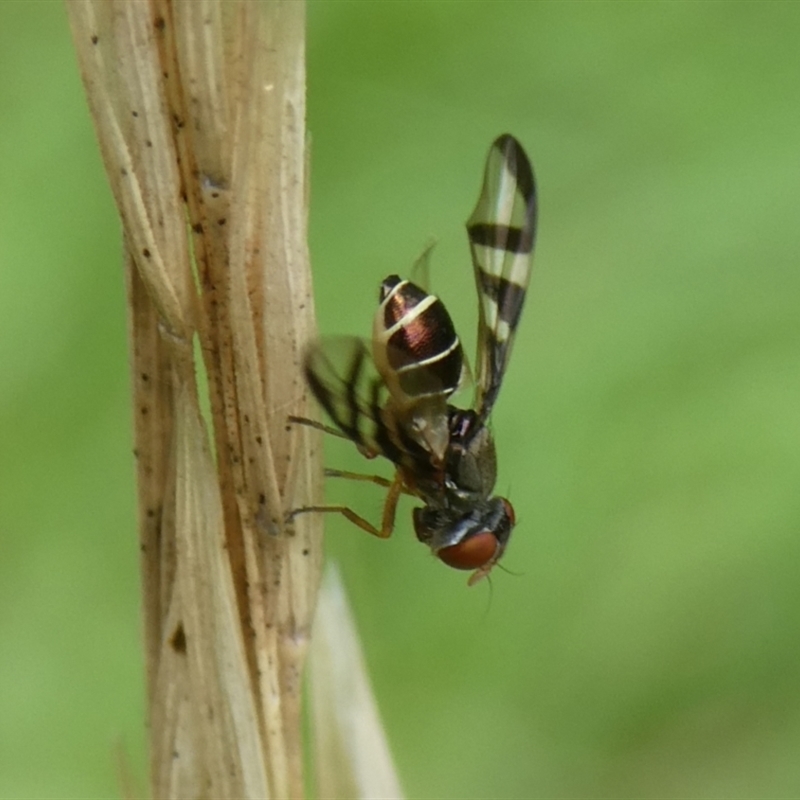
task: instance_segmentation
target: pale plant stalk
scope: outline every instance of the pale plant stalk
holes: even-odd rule
[[[336,800],[340,798],[368,798],[372,800],[399,800],[403,795],[372,691],[366,666],[354,621],[338,571],[334,568],[328,568],[323,582],[310,653],[312,705],[312,721],[315,733],[316,779],[319,800]]]
[[[318,432],[286,422],[289,415],[308,416],[309,409],[299,364],[315,328],[307,247],[307,185],[305,124],[304,5],[301,1],[203,0],[68,0],[67,7],[81,70],[111,187],[123,222],[137,464],[151,788],[154,798],[301,798],[304,792],[301,722],[301,682],[322,564],[320,515],[300,515],[290,527],[284,521],[288,510],[319,501],[322,473]],[[350,746],[351,757],[326,764],[323,751],[316,766],[322,775],[338,771],[342,779],[319,787],[349,785],[347,775],[364,766]],[[390,758],[381,758],[374,769],[392,773],[384,783],[356,782],[359,797],[372,786],[388,786],[385,796],[400,796]],[[355,719],[359,734],[385,743],[375,709]],[[352,685],[329,686],[345,706]],[[211,420],[204,419],[199,398],[208,391]],[[337,641],[335,616],[327,615],[328,639]],[[202,384],[198,353],[209,382]],[[342,604],[334,592],[324,605]]]
[[[321,520],[308,514],[287,531],[285,513],[318,494],[321,473],[315,432],[287,425],[288,414],[309,414],[298,364],[314,328],[306,239],[304,8],[303,3],[195,2],[76,0],[68,8],[81,68],[112,189],[123,221],[129,301],[139,498],[152,790],[153,797],[302,797],[303,789],[300,711],[301,681],[321,565]],[[197,352],[202,354],[210,396],[212,443],[199,404]]]

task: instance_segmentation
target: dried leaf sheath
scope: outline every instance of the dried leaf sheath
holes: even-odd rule
[[[319,464],[307,458],[317,448],[312,430],[286,427],[287,415],[308,413],[297,362],[314,326],[305,238],[303,7],[302,3],[74,1],[68,4],[80,64],[111,185],[123,222],[127,256],[139,490],[153,796],[296,797],[302,796],[299,684],[321,564],[319,519],[307,514],[290,532],[283,528],[284,511],[315,496],[321,478]],[[197,333],[209,380],[216,462],[199,409],[192,340]]]
[[[316,763],[317,796],[322,800],[338,798],[380,798],[384,800],[401,800],[403,796],[371,687],[353,617],[340,576],[334,566],[325,571],[310,658],[311,703]]]

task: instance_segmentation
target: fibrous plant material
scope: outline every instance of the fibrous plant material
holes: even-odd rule
[[[288,529],[283,520],[290,509],[315,501],[321,481],[318,434],[308,427],[287,425],[288,415],[308,416],[307,398],[298,364],[315,328],[306,242],[307,194],[305,130],[304,10],[303,2],[70,0],[68,9],[81,70],[104,160],[123,225],[130,322],[151,766],[152,797],[291,798],[303,795],[300,711],[301,679],[321,567],[321,519],[305,514]],[[206,392],[210,413],[202,413]]]
[[[310,654],[312,706],[312,725],[314,736],[315,773],[318,797],[322,800],[338,798],[369,798],[373,800],[402,800],[403,794],[374,697],[354,621],[338,571],[332,567],[327,570],[323,583]]]

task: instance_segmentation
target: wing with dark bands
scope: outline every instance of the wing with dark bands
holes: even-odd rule
[[[504,134],[494,141],[488,154],[482,190],[476,207],[467,223],[480,308],[476,373],[476,394],[475,407],[480,419],[486,420],[496,400],[508,362],[516,330],[522,310],[529,281],[535,239],[537,210],[535,180],[530,162],[520,143],[512,135]]]
[[[387,391],[383,381],[377,372],[366,342],[356,337],[336,337],[323,339],[312,344],[306,353],[304,371],[310,389],[335,425],[363,451],[370,455],[383,455],[398,464],[403,453],[394,442],[382,419],[381,410],[386,401]]]

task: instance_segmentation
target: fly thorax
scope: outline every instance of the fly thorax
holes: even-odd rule
[[[447,422],[447,401],[441,396],[431,396],[401,404],[391,397],[381,413],[397,444],[408,453],[432,458],[432,462],[441,465],[445,459],[449,440],[449,432]]]
[[[446,466],[447,481],[451,484],[451,490],[455,495],[472,496],[486,498],[490,496],[496,481],[496,453],[493,439],[487,427],[480,422],[473,411],[452,408],[450,419],[450,444]]]

